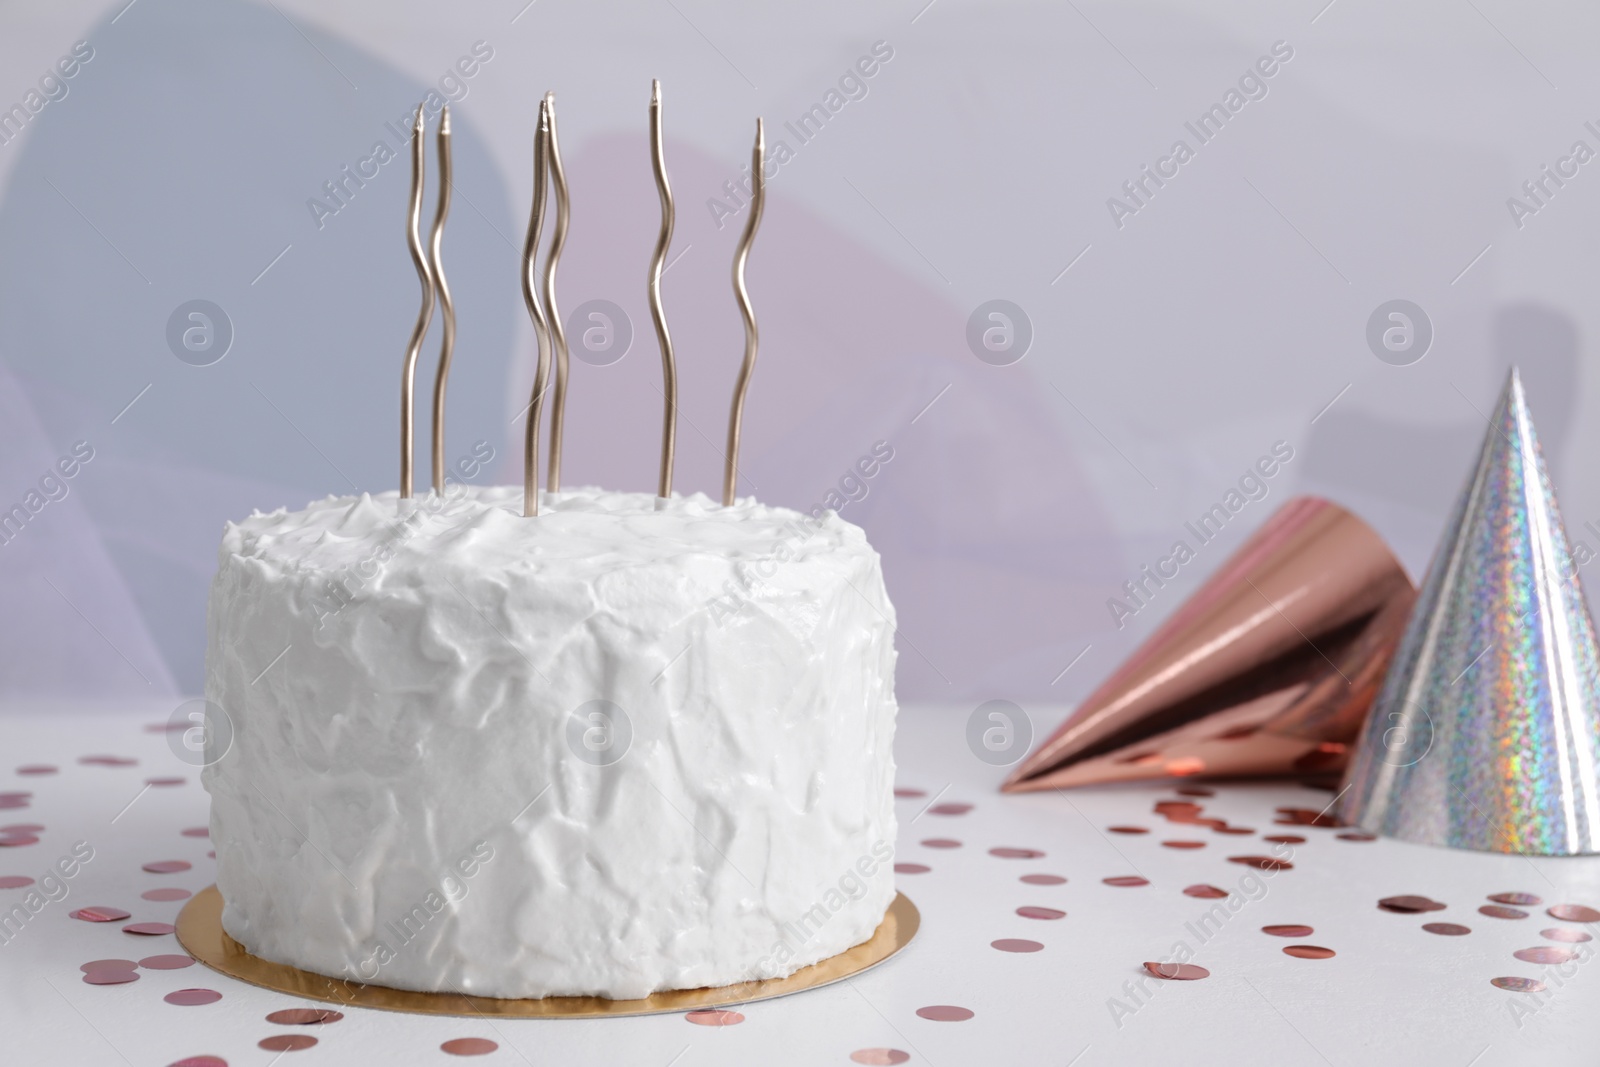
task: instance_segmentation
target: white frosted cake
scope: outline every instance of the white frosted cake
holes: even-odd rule
[[[257,956],[353,982],[500,997],[595,995],[619,999],[782,976],[869,939],[893,898],[894,614],[876,555],[861,529],[825,511],[820,519],[746,500],[725,508],[698,494],[660,502],[653,495],[585,489],[545,495],[539,517],[523,518],[521,488],[454,488],[450,497],[331,497],[299,511],[256,515],[226,529],[209,604],[206,696],[232,723],[232,747],[205,770],[226,932]]]

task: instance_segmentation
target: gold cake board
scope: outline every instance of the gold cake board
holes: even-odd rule
[[[177,939],[192,956],[213,969],[241,981],[297,997],[382,1010],[435,1015],[562,1019],[631,1016],[733,1006],[769,999],[823,986],[858,975],[893,956],[910,942],[920,926],[920,912],[904,894],[898,893],[871,939],[785,977],[726,986],[659,992],[643,999],[617,1000],[591,996],[532,999],[502,999],[453,993],[416,992],[337,979],[266,960],[252,955],[222,929],[223,898],[214,884],[191,898],[181,911],[176,924]]]

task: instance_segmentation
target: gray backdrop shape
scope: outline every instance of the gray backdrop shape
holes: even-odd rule
[[[6,481],[23,486],[40,473],[32,468],[84,437],[98,454],[75,482],[76,498],[120,581],[87,580],[80,547],[65,559],[39,528],[68,520],[47,508],[0,556],[12,609],[4,683],[8,692],[200,689],[205,595],[223,521],[327,494],[392,488],[397,484],[398,386],[403,349],[418,304],[418,284],[403,241],[409,164],[400,135],[428,88],[340,39],[291,23],[271,7],[228,0],[142,0],[134,16],[91,30],[94,57],[32,124],[0,209],[0,355],[30,402],[44,441]],[[497,443],[518,301],[514,262],[499,233],[513,230],[506,191],[463,107],[453,115],[457,190],[444,255],[458,301],[460,332],[449,398],[449,457],[465,455],[477,438]],[[207,368],[183,364],[166,346],[167,319],[176,306],[199,297],[224,308],[236,333],[227,357]],[[306,202],[381,140],[398,154],[319,227]],[[96,648],[115,665],[86,622],[134,669],[82,681],[44,666],[29,646]],[[427,478],[427,405],[439,328],[436,320],[419,372],[418,470]],[[56,591],[36,579],[42,568],[55,576]],[[111,422],[147,384],[136,404]]]

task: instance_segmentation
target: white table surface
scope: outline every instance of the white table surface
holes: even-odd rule
[[[37,876],[82,840],[96,853],[70,883],[66,899],[49,904],[0,949],[0,1063],[166,1065],[209,1053],[233,1065],[340,1063],[640,1064],[649,1067],[764,1064],[850,1064],[853,1051],[901,1049],[911,1064],[1438,1064],[1451,1066],[1600,1063],[1600,968],[1590,968],[1591,948],[1562,970],[1518,961],[1513,951],[1550,942],[1540,931],[1563,925],[1543,912],[1555,902],[1600,906],[1600,859],[1535,859],[1462,853],[1396,843],[1339,840],[1337,830],[1273,825],[1275,807],[1322,808],[1332,795],[1295,784],[1225,784],[1200,802],[1212,814],[1257,831],[1236,837],[1167,822],[1151,810],[1154,801],[1176,797],[1171,787],[1121,787],[1009,798],[995,792],[1001,772],[974,759],[965,746],[966,709],[904,708],[897,747],[900,784],[928,794],[902,799],[897,860],[932,868],[898,879],[924,917],[921,933],[901,956],[849,983],[743,1007],[743,1022],[719,1028],[692,1024],[682,1014],[595,1021],[515,1021],[411,1016],[351,1008],[331,1025],[294,1029],[266,1022],[268,1012],[309,1003],[230,980],[199,965],[179,970],[146,970],[130,985],[85,985],[80,963],[181,952],[173,936],[135,937],[116,924],[75,921],[68,912],[87,905],[120,906],[137,920],[173,922],[183,903],[143,901],[141,892],[164,885],[199,890],[214,880],[209,841],[179,832],[207,823],[207,800],[194,769],[177,760],[149,715],[10,715],[0,719],[0,794],[30,790],[28,806],[0,810],[0,825],[39,824],[38,843],[0,848],[0,875]],[[1251,871],[1226,857],[1270,852],[1265,833],[1302,834],[1288,869],[1274,874],[1202,944],[1191,928],[1216,902],[1183,895],[1196,882],[1237,889]],[[1166,959],[1183,940],[1211,977],[1189,982],[1145,981],[1141,1005],[1124,992],[1145,961]],[[1518,921],[1481,916],[1487,893],[1535,893],[1545,902]],[[1395,894],[1420,894],[1448,904],[1445,910],[1407,916],[1379,910],[1377,900]],[[499,1050],[471,1061],[445,1054],[439,1045],[455,1037],[488,1037]],[[318,1037],[314,1048],[280,1054],[256,1047],[261,1038],[293,1031]],[[162,1000],[173,989],[214,988],[223,998],[209,1006],[179,1007]],[[1542,997],[1491,986],[1496,975],[1541,978],[1550,988]],[[952,1004],[976,1013],[966,1022],[929,1021],[917,1009]],[[1282,949],[1300,942],[1333,948],[1331,960],[1292,959]],[[1265,935],[1262,925],[1310,924],[1315,934],[1294,941]],[[193,869],[174,876],[146,873],[141,865],[169,858],[191,861]],[[1025,954],[991,948],[999,938],[1034,939],[1043,950]],[[1437,936],[1420,930],[1430,920],[1468,925],[1467,936]],[[1031,904],[1066,911],[1058,922],[1021,917],[1015,909]],[[1060,874],[1067,884],[1041,887],[1018,881],[1028,872]],[[1042,859],[998,859],[996,846],[1042,850]],[[1102,878],[1138,874],[1150,879],[1145,887],[1112,887]],[[934,799],[973,807],[959,816],[925,810]],[[93,754],[135,758],[134,766],[82,764]],[[1165,839],[1203,839],[1206,847],[1183,851],[1162,847]],[[55,764],[55,775],[19,776],[16,766]],[[1103,832],[1123,823],[1150,828],[1143,836]],[[182,776],[182,785],[145,787],[146,778]],[[28,890],[6,889],[0,901],[7,909]],[[933,838],[957,839],[959,848],[926,848]],[[1059,717],[1054,711],[1034,715],[1044,728]],[[1114,1019],[1112,997],[1133,1011]]]

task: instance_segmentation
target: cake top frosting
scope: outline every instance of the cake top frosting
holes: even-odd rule
[[[328,573],[381,560],[385,569],[407,564],[434,566],[460,564],[480,571],[559,562],[577,578],[626,566],[708,555],[736,562],[824,557],[843,549],[871,552],[863,530],[827,510],[819,518],[744,497],[728,508],[700,493],[663,500],[651,494],[584,487],[543,494],[539,516],[523,517],[520,486],[457,486],[443,493],[400,501],[397,492],[327,497],[297,511],[280,509],[228,524],[221,545],[222,555],[259,559],[309,573]]]

